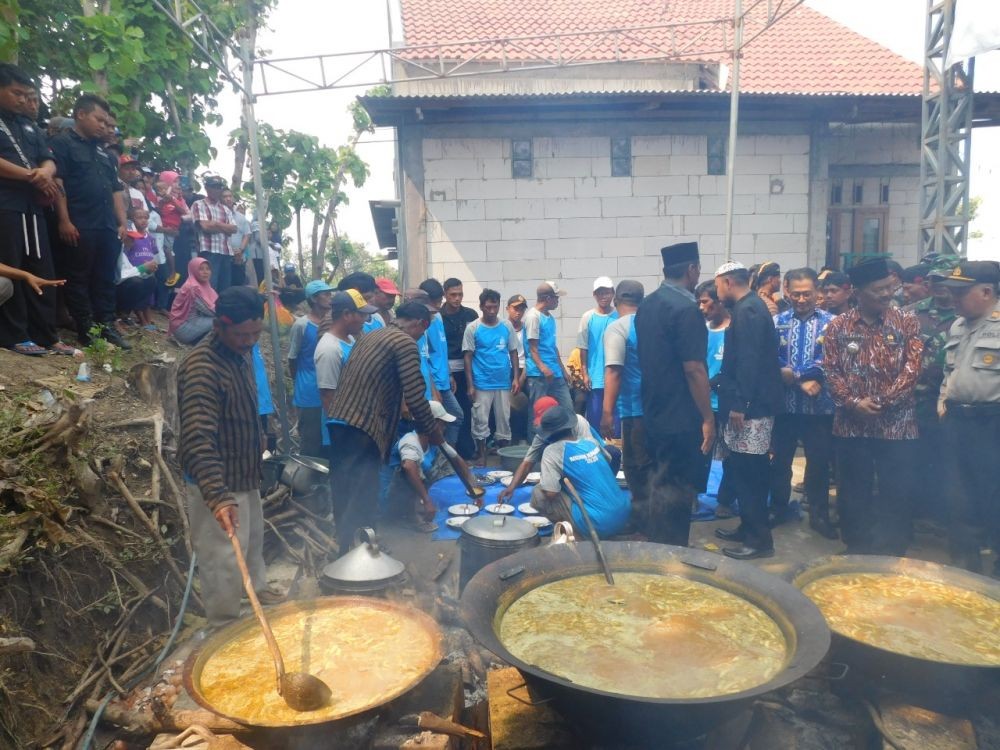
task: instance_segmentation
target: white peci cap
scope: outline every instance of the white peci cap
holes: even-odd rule
[[[614,289],[615,285],[613,281],[610,277],[606,276],[596,278],[593,285],[593,290],[596,291],[599,289],[604,288]]]

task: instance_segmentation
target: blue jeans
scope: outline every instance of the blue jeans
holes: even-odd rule
[[[596,430],[600,431],[600,426],[603,413],[604,389],[592,389],[587,396],[586,417],[588,421]],[[614,418],[613,425],[613,431],[615,439],[620,439],[622,435],[621,426],[617,405],[616,406],[613,413]]]
[[[540,377],[527,377],[526,381],[527,395],[529,402],[528,442],[531,443],[535,435],[535,429],[533,413],[535,401],[545,396],[550,396],[556,400],[560,406],[573,410],[573,402],[569,387],[564,378],[550,378]]]
[[[455,421],[447,424],[445,431],[445,440],[453,447],[457,444],[460,430],[464,421],[464,413],[453,391],[449,388],[448,390],[439,392],[442,405],[448,413],[456,417]]]
[[[219,293],[232,286],[232,256],[216,253],[203,253],[199,255],[209,262],[212,271],[211,280],[211,285],[214,290]]]

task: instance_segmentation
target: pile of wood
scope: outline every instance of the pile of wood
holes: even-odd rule
[[[304,574],[317,576],[325,564],[336,557],[338,548],[335,538],[335,530],[331,514],[324,514],[308,507],[309,499],[295,496],[289,487],[280,484],[263,498],[264,532],[264,558],[269,563],[283,555],[289,560],[301,566]]]

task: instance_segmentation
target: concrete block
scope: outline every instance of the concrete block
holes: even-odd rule
[[[717,233],[700,235],[698,239],[699,249],[699,253],[702,260],[703,267],[714,272],[714,268],[706,265],[704,261],[705,257],[715,257],[724,253],[724,239],[722,233]]]
[[[484,201],[485,219],[509,219],[513,218],[534,219],[545,218],[543,199],[493,199]]]
[[[511,199],[515,197],[515,179],[456,179],[455,184],[455,198],[462,199]]]
[[[711,175],[697,177],[692,180],[697,179],[697,189],[691,191],[692,194],[704,196],[705,195],[724,195],[726,191],[726,180],[725,176]],[[737,179],[737,184],[739,183],[739,179]]]
[[[602,215],[602,199],[596,198],[547,198],[541,200],[544,216],[549,218],[598,217]]]
[[[685,195],[689,194],[689,181],[687,175],[673,175],[671,176],[636,176],[632,178],[632,194],[638,196]]]
[[[610,158],[610,137],[563,137],[551,137],[549,146],[552,156],[557,157],[601,157],[606,156]]]
[[[791,233],[793,229],[793,218],[791,214],[752,214],[733,216],[733,222],[734,232],[753,234],[772,234]]]
[[[561,272],[563,279],[569,280],[575,278],[580,278],[590,282],[589,290],[592,290],[593,280],[602,275],[606,275],[614,277],[618,277],[618,259],[614,258],[600,257],[602,258],[568,259],[561,261],[562,265]]]
[[[769,212],[774,213],[781,213],[804,214],[808,214],[808,196],[801,194],[778,194],[778,195],[768,195]]]
[[[472,199],[470,200],[461,200],[455,201],[456,217],[459,220],[478,220],[485,219],[484,200],[480,199]]]
[[[611,161],[609,157],[591,157],[590,177],[611,177]],[[633,175],[636,161],[633,157]]]
[[[778,234],[760,233],[756,235],[755,248],[755,253],[767,255],[768,259],[782,253],[794,254],[794,257],[801,259],[801,263],[805,263],[807,249],[808,245],[807,236],[803,234]],[[783,265],[783,270],[787,270],[787,266]]]
[[[770,181],[769,175],[763,175],[735,174],[734,189],[735,194],[746,194],[751,195],[768,194]],[[725,190],[724,176],[717,179],[723,180],[723,195]]]
[[[507,240],[540,239],[556,238],[562,236],[559,220],[553,219],[504,219],[500,222],[500,239]]]
[[[424,159],[425,179],[467,179],[484,177],[484,167],[483,160],[472,158],[465,159],[451,158],[444,158],[440,159]]]
[[[457,206],[455,200],[427,200],[425,203],[426,211],[428,220],[440,222],[457,220]]]
[[[649,216],[647,217],[624,217],[617,219],[617,237],[622,238],[639,238],[654,237],[658,239],[676,234],[676,217],[664,216]]]
[[[805,134],[799,135],[755,135],[756,147],[756,155],[808,155],[810,147],[810,136]]]
[[[634,177],[647,176],[662,176],[671,174],[671,160],[669,156],[633,156],[633,168],[632,173]]]
[[[500,232],[500,222],[493,220],[489,221],[479,220],[472,221],[428,222],[427,229],[428,242],[453,241],[480,241],[501,239]]]
[[[511,159],[507,158],[499,159],[491,158],[481,159],[483,168],[482,177],[486,179],[504,179],[512,177],[512,170]]]
[[[573,218],[571,219],[558,219],[558,238],[565,238],[588,237],[594,238],[616,237],[616,220],[612,218]]]
[[[501,262],[455,261],[453,262],[429,263],[430,274],[436,279],[445,279],[452,277],[468,280],[474,280],[482,287],[498,288],[501,281]],[[471,295],[471,288],[474,283],[470,281],[466,293]]]
[[[638,256],[618,256],[619,278],[614,279],[617,282],[624,279],[634,279],[640,276],[655,276],[662,273],[662,259],[657,250],[655,255],[649,254]],[[647,288],[646,293],[652,292],[652,288]]]
[[[604,257],[619,257],[640,256],[646,253],[645,249],[648,238],[627,236],[623,237],[607,238],[599,240],[602,248]],[[657,244],[655,252],[658,253],[658,246]],[[624,266],[621,271],[625,272]]]
[[[685,234],[697,235],[720,234],[724,231],[725,223],[725,219],[724,215],[690,215],[683,217],[683,229]]]
[[[707,198],[699,198],[693,195],[689,196],[675,196],[667,197],[663,199],[663,214],[671,216],[683,216],[699,214],[714,214],[723,212],[722,205],[720,202],[718,211],[708,211],[704,210],[704,202]]]
[[[703,155],[707,154],[707,136],[701,135],[673,135],[671,138],[671,153],[675,155]]]
[[[473,261],[487,261],[486,241],[441,241],[428,243],[428,260],[432,263],[443,263]]]
[[[807,234],[809,227],[809,216],[806,214],[796,214],[793,218],[793,232],[797,234]]]
[[[591,169],[591,163],[595,160],[590,157],[566,157],[564,158],[535,158],[533,175],[537,178],[580,177],[587,177],[592,176]]]
[[[432,201],[453,201],[456,197],[456,181],[453,179],[424,180],[424,194],[425,200]]]
[[[744,136],[738,135],[735,152],[737,157],[748,156],[752,156],[756,154],[756,136]],[[728,147],[728,135],[722,136],[727,138],[727,149]]]
[[[669,156],[672,152],[672,141],[670,136],[664,135],[651,135],[649,136],[634,136],[632,139],[632,154],[636,157],[642,157]]]
[[[424,160],[433,159],[438,159],[443,158],[443,154],[442,143],[440,139],[423,139],[422,144],[422,156]]]
[[[782,195],[797,194],[809,195],[809,178],[807,174],[801,174],[779,175],[784,185]],[[766,190],[770,190],[769,186]],[[768,179],[768,186],[770,182]]]
[[[527,240],[502,240],[486,242],[486,259],[490,261],[517,261],[533,260],[544,257],[545,241],[537,239],[529,239]]]
[[[586,237],[579,237],[570,239],[548,239],[544,241],[544,254],[546,258],[558,259],[598,257],[602,255],[601,241]]]
[[[574,196],[574,178],[550,178],[548,179],[525,179],[513,180],[516,194],[508,197],[525,198],[554,198],[558,197],[569,198]]]
[[[781,173],[781,161],[782,157],[774,155],[766,156],[750,156],[736,159],[734,163],[735,171],[736,175],[768,175]]]
[[[577,178],[573,180],[573,194],[577,197],[624,197],[632,194],[632,177],[590,177],[588,178]]]
[[[659,212],[659,199],[655,197],[630,197],[621,198],[600,198],[600,215],[606,218],[611,217],[644,216],[655,215]]]
[[[534,290],[540,280],[550,278],[557,277],[561,271],[562,260],[554,259],[547,259],[539,257],[533,257],[528,260],[512,260],[504,261],[502,265],[503,273],[504,284],[519,283],[525,298],[532,299]],[[518,290],[504,293],[509,296]],[[530,293],[522,290],[530,290]]]
[[[442,156],[448,158],[466,159],[471,158],[501,158],[505,155],[503,151],[503,139],[495,138],[446,138],[441,140]]]
[[[742,254],[749,255],[754,252],[755,244],[755,236],[750,234],[738,234],[734,233],[732,240],[732,252],[735,254]],[[725,260],[723,257],[719,263]]]
[[[670,163],[671,169],[674,174],[693,176],[707,175],[707,158],[704,154],[694,155],[679,155],[675,154],[670,157]]]
[[[799,174],[808,174],[809,170],[809,157],[807,153],[804,155],[784,155],[780,156],[781,168],[782,175]]]

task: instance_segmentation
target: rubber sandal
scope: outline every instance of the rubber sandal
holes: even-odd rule
[[[143,326],[143,330],[151,332],[158,332],[159,330],[156,325],[152,324],[148,324],[150,325],[145,325]]]
[[[174,274],[169,277],[165,282],[165,287],[173,287],[177,284],[180,279],[180,274],[175,272]]]
[[[59,341],[57,341],[49,347],[49,351],[59,355],[74,356],[79,351],[74,347]]]
[[[26,341],[7,348],[16,353],[28,356],[44,356],[49,353],[47,349],[36,344],[32,341]]]

